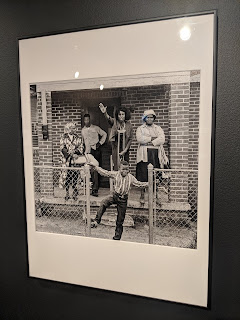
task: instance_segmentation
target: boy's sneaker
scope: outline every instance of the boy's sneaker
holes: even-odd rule
[[[115,235],[113,238],[113,240],[120,240],[121,238],[121,236],[119,235]]]
[[[91,222],[91,228],[97,228],[97,224],[98,225],[96,221],[92,221],[94,222]]]

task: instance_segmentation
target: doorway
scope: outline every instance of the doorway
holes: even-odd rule
[[[100,166],[107,170],[111,170],[110,161],[110,157],[112,153],[111,145],[109,142],[109,136],[111,127],[99,108],[99,103],[101,102],[107,107],[107,111],[110,116],[113,117],[116,109],[118,107],[121,105],[121,98],[119,97],[117,98],[103,98],[105,99],[97,98],[85,99],[81,101],[81,105],[83,109],[83,113],[81,119],[82,123],[82,127],[84,126],[83,119],[84,114],[89,113],[91,119],[91,123],[98,126],[107,133],[107,138],[105,142],[101,147],[101,159]],[[100,187],[105,188],[109,188],[109,178],[101,176],[99,178],[99,183]]]

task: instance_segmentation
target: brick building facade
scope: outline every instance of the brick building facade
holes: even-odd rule
[[[38,155],[35,151],[35,156],[34,163],[39,163],[39,165],[51,165],[58,166],[60,157],[59,141],[64,129],[64,125],[69,121],[73,121],[77,123],[77,131],[81,136],[82,117],[86,110],[86,105],[91,106],[91,101],[93,101],[92,107],[88,107],[88,111],[98,110],[98,104],[95,102],[109,101],[118,99],[120,105],[127,107],[131,110],[131,121],[134,131],[134,137],[130,152],[130,170],[135,175],[137,146],[136,135],[136,128],[142,124],[141,118],[144,110],[151,108],[155,111],[157,116],[155,123],[159,125],[163,128],[166,139],[164,148],[169,158],[171,169],[198,169],[198,151],[200,91],[199,72],[191,73],[188,82],[180,82],[169,84],[146,85],[115,88],[101,90],[97,89],[65,90],[59,90],[46,91],[46,113],[49,137],[47,141],[43,139],[42,130],[42,103],[41,92],[37,92],[38,128]],[[173,178],[171,194],[171,201],[187,201],[189,197],[189,188],[195,188],[197,191],[197,180],[195,174],[195,178],[190,178],[182,177],[182,192],[179,193],[179,187],[175,188]],[[46,193],[48,194],[52,192],[51,187],[52,183],[47,176],[42,178],[41,184],[49,187]],[[101,113],[97,124],[101,126],[102,121],[106,121]]]

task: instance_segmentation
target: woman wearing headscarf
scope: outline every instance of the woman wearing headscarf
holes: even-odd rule
[[[63,167],[73,167],[75,161],[79,156],[83,154],[83,145],[80,137],[76,132],[76,122],[70,122],[65,125],[64,132],[60,140],[61,161]],[[63,170],[62,174],[61,174],[59,183],[61,187],[66,187],[66,193],[65,200],[70,200],[69,191],[70,185],[72,185],[73,191],[73,199],[76,200],[78,195],[77,185],[78,175],[78,170]]]
[[[137,128],[136,134],[136,138],[138,143],[137,155],[137,159],[136,176],[137,180],[144,182],[148,181],[148,164],[152,164],[154,168],[163,168],[168,165],[168,159],[163,148],[163,145],[165,141],[165,135],[163,129],[159,126],[154,123],[156,116],[155,111],[151,109],[149,110],[145,110],[142,118],[143,122],[141,126]],[[140,202],[144,204],[144,188],[141,192]]]
[[[107,107],[100,102],[99,107],[101,111],[104,115],[111,127],[111,131],[109,136],[109,140],[112,146],[112,156],[114,168],[116,172],[119,168],[120,159],[124,160],[129,162],[129,150],[132,142],[133,136],[133,128],[131,122],[129,121],[130,117],[130,112],[126,108],[122,107],[118,107],[115,112],[114,118],[107,114]],[[120,136],[120,141],[119,139]]]

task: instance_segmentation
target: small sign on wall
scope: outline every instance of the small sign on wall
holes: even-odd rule
[[[49,136],[48,131],[48,125],[42,125],[42,128],[43,140],[48,140]]]

